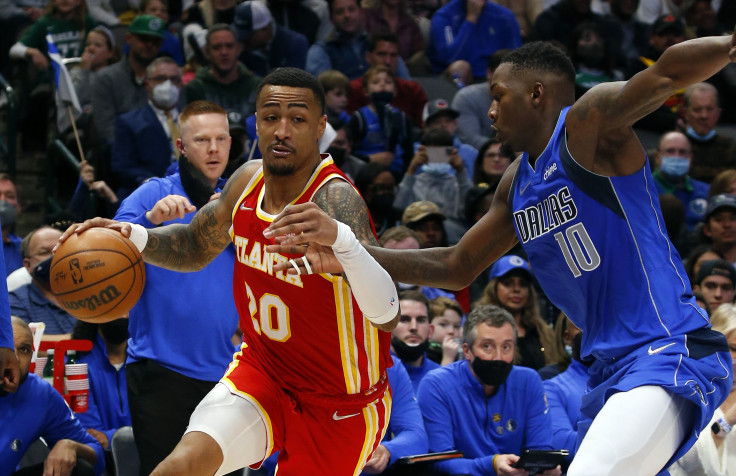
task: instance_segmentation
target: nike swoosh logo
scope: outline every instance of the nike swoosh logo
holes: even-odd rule
[[[530,182],[528,183],[521,189],[519,194],[522,195],[523,195],[525,191],[529,186],[532,183]]]
[[[360,415],[360,413],[357,413],[339,416],[336,410],[332,417],[335,421],[346,419]]]
[[[671,346],[675,345],[675,343],[670,343],[668,344],[654,349],[653,350],[651,346],[649,346],[648,353],[649,355],[653,355],[658,353]]]
[[[253,210],[253,208],[249,207],[244,206],[246,205],[241,205],[240,210]]]

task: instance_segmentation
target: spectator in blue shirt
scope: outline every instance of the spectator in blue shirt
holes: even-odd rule
[[[428,447],[428,441],[421,414],[410,378],[404,365],[397,356],[393,356],[393,366],[387,369],[387,373],[392,392],[392,410],[386,435],[369,460],[363,470],[363,474],[381,474],[401,457],[427,453]]]
[[[13,394],[0,394],[0,419],[2,426],[0,433],[0,475],[6,476],[12,474],[31,443],[42,437],[50,451],[43,464],[39,464],[38,473],[66,476],[72,474],[72,469],[77,469],[74,474],[83,475],[91,474],[100,475],[104,469],[104,457],[102,448],[85,430],[69,408],[61,395],[49,384],[34,374],[29,374],[30,363],[33,352],[33,337],[28,325],[20,318],[12,317],[12,325],[15,351],[20,362],[20,384],[17,392]]]
[[[401,308],[401,313],[398,325],[392,332],[391,345],[391,350],[404,364],[411,380],[415,392],[417,391],[420,381],[430,371],[441,366],[430,359],[425,355],[430,343],[431,331],[430,324],[431,318],[429,300],[421,291],[412,290],[399,292],[399,300]]]
[[[580,418],[580,411],[583,395],[586,391],[588,378],[588,364],[581,360],[580,353],[582,334],[580,331],[573,339],[571,362],[566,370],[558,375],[543,382],[549,408],[551,423],[553,445],[557,448],[569,449],[567,463],[571,462],[575,454],[577,443],[577,423]]]
[[[0,281],[3,281],[0,285],[0,395],[10,392],[15,392],[18,388],[20,377],[20,371],[18,359],[15,353],[15,348],[12,327],[10,321],[10,311],[5,276],[3,272],[5,268],[3,256],[0,253]]]
[[[469,63],[475,78],[485,78],[489,59],[496,51],[503,49],[514,49],[521,46],[521,33],[514,15],[511,11],[488,0],[453,0],[436,11],[431,20],[430,39],[428,54],[435,72],[441,72],[457,61],[463,60]]]
[[[16,218],[22,209],[18,198],[17,188],[10,175],[4,173],[0,173],[0,222],[2,225],[2,242],[6,276],[15,270],[21,268],[23,265],[20,249],[22,239],[14,234]]]
[[[443,474],[494,475],[527,474],[511,467],[524,449],[552,449],[551,424],[541,379],[534,370],[513,365],[516,341],[516,322],[508,312],[496,306],[486,305],[475,308],[468,316],[463,328],[463,349],[464,359],[430,372],[420,384],[417,396],[429,439],[430,452],[457,450],[464,452],[465,457],[436,463],[434,468]],[[561,474],[558,467],[544,472],[545,475]]]
[[[93,342],[92,350],[79,356],[77,362],[88,364],[88,376],[90,384],[87,411],[76,415],[91,434],[105,450],[109,450],[113,435],[120,427],[132,425],[128,403],[125,367],[128,333],[128,317],[100,324],[79,321],[75,327],[72,338],[89,340]]]
[[[30,232],[23,240],[21,248],[24,266],[32,278],[31,282],[15,289],[9,293],[9,299],[12,315],[19,317],[28,323],[33,322],[41,322],[45,324],[44,340],[55,340],[68,339],[77,320],[62,308],[51,291],[48,276],[48,268],[52,254],[52,250],[63,232],[49,226],[43,226]]]

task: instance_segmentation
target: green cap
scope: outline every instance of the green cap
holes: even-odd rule
[[[135,17],[130,26],[128,31],[132,34],[155,36],[163,38],[165,29],[164,21],[155,16],[144,14]]]

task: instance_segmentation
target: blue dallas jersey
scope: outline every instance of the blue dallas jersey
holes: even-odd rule
[[[509,198],[517,233],[537,278],[549,298],[583,331],[582,355],[605,360],[622,356],[657,339],[683,334],[708,325],[708,317],[696,304],[678,253],[668,238],[659,205],[658,195],[648,162],[637,172],[628,176],[606,177],[590,172],[577,163],[568,152],[564,123],[569,107],[561,112],[554,132],[546,148],[532,167],[525,152],[514,178]]]

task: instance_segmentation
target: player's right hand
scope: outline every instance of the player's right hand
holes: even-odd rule
[[[98,227],[107,228],[118,231],[127,238],[130,238],[131,228],[131,224],[124,222],[122,222],[100,217],[86,220],[82,223],[77,223],[73,224],[67,228],[60,237],[57,244],[51,251],[55,253],[59,245],[68,239],[72,235],[82,233],[88,229]]]
[[[169,221],[178,218],[183,219],[186,214],[196,211],[196,207],[192,205],[185,196],[171,194],[161,199],[156,203],[152,209],[146,212],[146,218],[155,225],[159,225],[165,221]]]

